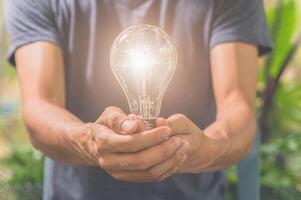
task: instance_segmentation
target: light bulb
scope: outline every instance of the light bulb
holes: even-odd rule
[[[128,28],[119,34],[113,43],[110,54],[110,60],[111,68],[116,78],[123,90],[127,98],[129,104],[130,112],[140,117],[144,122],[147,129],[150,129],[154,127],[155,119],[159,116],[163,97],[169,83],[175,71],[177,63],[177,53],[175,48],[168,35],[162,30],[157,27],[150,25],[136,25]]]

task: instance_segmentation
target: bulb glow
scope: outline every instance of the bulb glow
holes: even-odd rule
[[[128,56],[129,61],[128,61],[131,67],[135,70],[142,71],[146,71],[150,69],[148,68],[151,68],[153,64],[153,59],[150,53],[148,52],[141,51],[141,49],[140,48],[136,48],[129,53],[129,58]],[[137,75],[139,75],[138,73]]]
[[[170,39],[166,33],[157,27],[149,25],[140,25],[130,27],[119,34],[113,43],[110,54],[110,60],[111,68],[116,78],[123,90],[128,100],[130,111],[143,119],[147,129],[154,127],[154,121],[160,114],[161,105],[164,94],[176,68],[177,62],[177,55],[176,50]]]

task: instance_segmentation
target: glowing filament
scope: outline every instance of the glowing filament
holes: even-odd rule
[[[143,72],[147,72],[152,67],[153,63],[153,59],[149,52],[138,50],[140,49],[135,49],[131,51],[129,55],[129,62],[130,66],[134,68],[136,70]]]

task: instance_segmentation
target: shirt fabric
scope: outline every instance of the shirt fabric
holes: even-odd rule
[[[209,56],[211,48],[221,43],[236,41],[257,45],[260,56],[270,51],[271,45],[264,14],[263,4],[261,0],[148,0],[144,1],[122,0],[7,0],[5,4],[5,15],[7,27],[10,37],[10,46],[8,54],[9,61],[15,66],[14,53],[18,47],[37,41],[45,41],[53,43],[62,49],[64,61],[66,86],[66,108],[72,113],[85,122],[93,122],[107,106],[115,105],[128,112],[127,101],[110,68],[109,61],[109,54],[111,45],[116,36],[125,28],[129,26],[143,23],[159,26],[170,35],[178,51],[178,66],[166,93],[162,105],[161,114],[164,118],[175,113],[182,113],[186,115],[203,129],[215,120],[216,108],[212,87]],[[216,172],[193,174],[173,175],[159,183],[134,183],[116,180],[99,167],[72,166],[63,164],[54,160],[47,159],[47,176],[44,199],[73,200],[81,199],[90,200],[98,199],[149,200],[215,200],[224,199],[225,186],[226,182],[223,172]]]

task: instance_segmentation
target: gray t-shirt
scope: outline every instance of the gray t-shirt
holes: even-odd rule
[[[14,51],[19,47],[37,41],[47,41],[55,44],[63,50],[65,68],[67,109],[82,120],[86,122],[94,121],[106,106],[114,105],[128,111],[127,101],[120,87],[113,76],[109,64],[109,55],[110,47],[114,39],[121,30],[131,25],[142,23],[152,24],[163,28],[171,37],[177,48],[179,59],[179,64],[162,103],[162,116],[166,117],[175,113],[184,113],[200,127],[204,129],[215,120],[215,101],[212,88],[209,54],[211,48],[221,43],[236,41],[251,43],[258,46],[260,56],[270,51],[271,45],[266,25],[262,0],[148,0],[144,1],[118,0],[7,0],[5,6],[6,20],[11,42],[8,57],[9,61],[14,65]],[[224,198],[225,184],[225,179],[222,172],[178,175],[174,175],[159,183],[133,183],[115,180],[103,170],[97,167],[71,166],[48,159],[47,177],[45,190],[47,199],[88,199],[158,200],[168,199],[175,200],[218,200]]]

